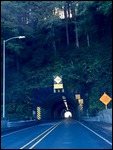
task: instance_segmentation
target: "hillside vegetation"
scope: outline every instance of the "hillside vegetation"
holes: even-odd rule
[[[106,107],[99,100],[99,99],[105,91],[111,98],[112,94],[112,34],[112,2],[110,1],[37,1],[1,1],[1,27],[2,36],[1,41],[6,40],[12,37],[20,36],[25,36],[25,39],[14,39],[6,42],[6,117],[10,118],[27,119],[32,117],[32,98],[31,93],[34,88],[42,88],[52,86],[53,82],[53,75],[62,75],[64,84],[71,92],[75,92],[78,87],[83,86],[85,89],[85,97],[84,101],[85,109],[89,110],[92,115],[103,109]],[[111,103],[110,101],[108,108],[112,107]],[[61,13],[63,17],[60,17]],[[3,50],[2,45],[1,48]]]

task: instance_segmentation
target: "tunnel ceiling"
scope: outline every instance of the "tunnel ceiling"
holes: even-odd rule
[[[55,108],[59,105],[64,105],[64,103],[62,97],[63,96],[67,97],[66,98],[67,103],[72,106],[75,107],[79,106],[78,105],[77,99],[76,101],[73,97],[72,97],[64,93],[54,93],[50,95],[46,98],[44,104],[43,102],[43,107],[47,108],[48,107]]]
[[[64,103],[62,99],[58,102],[55,102],[51,108],[52,114],[57,113],[58,113],[58,117],[59,116],[62,114],[63,110],[64,112],[67,111],[67,110]],[[67,99],[68,109],[74,116],[76,113],[78,104],[76,102],[72,102],[74,101],[70,98],[71,99]]]

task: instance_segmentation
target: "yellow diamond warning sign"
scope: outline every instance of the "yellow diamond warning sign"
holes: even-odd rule
[[[101,96],[100,101],[102,102],[106,105],[113,99],[110,97],[105,93]]]
[[[80,94],[76,94],[75,97],[75,99],[80,99]]]
[[[58,75],[54,80],[56,83],[60,83],[62,80]]]

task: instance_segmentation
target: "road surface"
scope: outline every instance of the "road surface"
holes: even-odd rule
[[[50,149],[96,149],[112,149],[112,146],[111,139],[107,139],[104,135],[96,131],[90,127],[83,123],[72,119],[65,119],[65,120],[54,122],[45,123],[37,125],[23,129],[10,133],[6,134],[1,136],[1,148],[4,149]]]

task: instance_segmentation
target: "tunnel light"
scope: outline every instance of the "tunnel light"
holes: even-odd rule
[[[17,38],[22,39],[20,38],[25,38],[25,36],[20,36]]]
[[[72,113],[70,111],[66,111],[64,114],[64,118],[67,118],[72,117]]]
[[[66,108],[68,108],[68,105],[66,103]]]
[[[65,98],[63,101],[66,102]]]
[[[68,108],[67,101],[64,101],[65,106],[68,111]]]
[[[68,106],[69,105],[65,104],[66,108],[68,108]]]
[[[62,96],[62,99],[66,99],[66,97],[64,96]]]
[[[67,107],[68,107],[66,102],[65,105]]]
[[[67,105],[67,102],[65,101],[64,100],[64,104]]]

